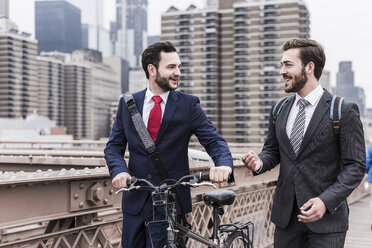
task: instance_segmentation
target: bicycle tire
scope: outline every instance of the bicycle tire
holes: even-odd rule
[[[224,247],[227,248],[243,248],[241,247],[253,248],[253,245],[249,239],[246,235],[239,231],[236,231],[228,235],[227,240],[226,238]]]

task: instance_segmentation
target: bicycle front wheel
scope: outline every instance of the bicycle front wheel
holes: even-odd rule
[[[228,236],[225,242],[225,246],[223,247],[230,248],[240,248],[244,247],[249,248],[253,248],[253,245],[246,235],[239,231],[235,231]]]

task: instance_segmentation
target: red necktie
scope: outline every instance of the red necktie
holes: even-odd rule
[[[161,123],[162,111],[160,104],[162,102],[162,98],[159,96],[153,96],[152,99],[155,103],[153,107],[150,112],[149,116],[147,129],[148,129],[150,135],[154,142],[155,142],[160,126]]]

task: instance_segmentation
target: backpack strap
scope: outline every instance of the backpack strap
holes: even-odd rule
[[[138,134],[150,157],[158,171],[162,179],[164,180],[171,179],[164,165],[160,159],[158,151],[145,125],[141,115],[136,105],[132,94],[128,93],[123,95],[124,101],[125,101],[132,119],[133,123]],[[185,214],[185,211],[177,191],[173,191],[172,195],[179,206],[181,211],[182,221],[186,224],[187,222]]]
[[[135,128],[140,138],[151,158],[156,156],[157,154],[157,150],[155,145],[144,123],[141,115],[139,112],[132,94],[124,94],[123,97],[125,101],[132,119]],[[166,176],[165,173],[161,172],[161,174],[164,178]]]
[[[334,95],[332,98],[331,106],[330,111],[330,117],[332,121],[333,125],[334,133],[336,136],[339,135],[340,131],[341,110],[343,100],[345,99],[341,97]]]
[[[276,120],[281,110],[283,105],[287,102],[289,97],[287,96],[283,98],[278,101],[274,107],[272,114],[273,116],[272,122],[275,126]]]

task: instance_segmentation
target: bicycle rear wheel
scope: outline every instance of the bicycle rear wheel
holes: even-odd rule
[[[241,247],[253,248],[253,245],[249,239],[246,235],[239,231],[235,231],[237,232],[230,233],[225,242],[225,248],[243,248]]]

